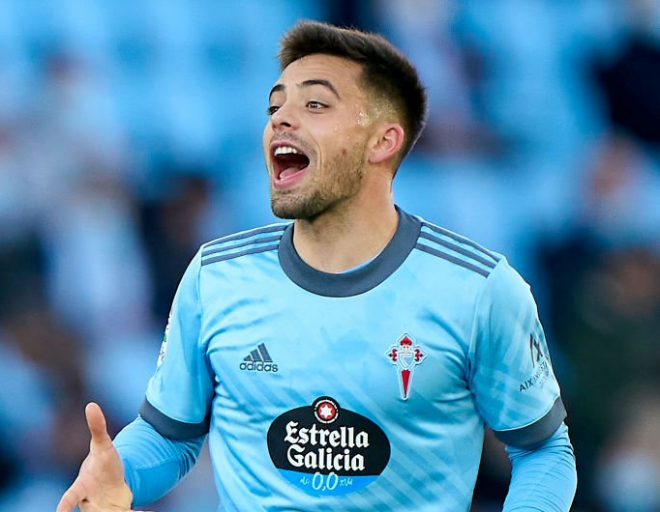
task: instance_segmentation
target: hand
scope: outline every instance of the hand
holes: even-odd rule
[[[58,505],[56,512],[72,512],[77,505],[81,512],[127,512],[131,511],[132,493],[125,482],[123,464],[117,451],[113,445],[107,430],[106,421],[101,409],[96,403],[89,403],[85,410],[86,419],[91,435],[90,450],[88,455],[82,464],[78,476],[72,485],[63,495]]]

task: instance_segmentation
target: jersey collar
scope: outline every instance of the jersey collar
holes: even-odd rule
[[[297,253],[293,244],[293,224],[289,225],[286,229],[281,240],[278,251],[280,264],[288,277],[301,288],[318,295],[330,297],[347,297],[362,294],[376,287],[386,279],[402,264],[414,247],[418,239],[421,229],[421,220],[397,208],[399,216],[399,224],[393,237],[383,251],[373,260],[367,264],[355,270],[340,274],[327,273],[313,268],[304,262]]]

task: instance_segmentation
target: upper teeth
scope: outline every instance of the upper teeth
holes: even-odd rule
[[[296,148],[288,146],[281,146],[276,148],[273,153],[275,157],[276,156],[277,156],[285,154],[299,154],[299,152]]]

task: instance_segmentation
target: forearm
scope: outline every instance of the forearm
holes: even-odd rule
[[[568,435],[567,427],[563,424],[545,443],[530,450],[511,447],[507,447],[512,464],[512,472],[510,488],[504,504],[503,512],[569,512],[575,493],[577,484],[577,478],[574,454]]]
[[[133,494],[133,502],[135,506],[139,506],[151,503],[167,493],[185,476],[195,463],[202,447],[205,436],[183,441],[175,441],[162,436],[148,423],[139,417],[127,426],[117,435],[114,442],[123,462],[126,481]]]

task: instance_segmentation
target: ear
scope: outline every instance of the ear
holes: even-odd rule
[[[397,157],[403,145],[405,133],[401,125],[397,123],[387,123],[380,126],[371,140],[369,159],[369,163],[378,164]]]

